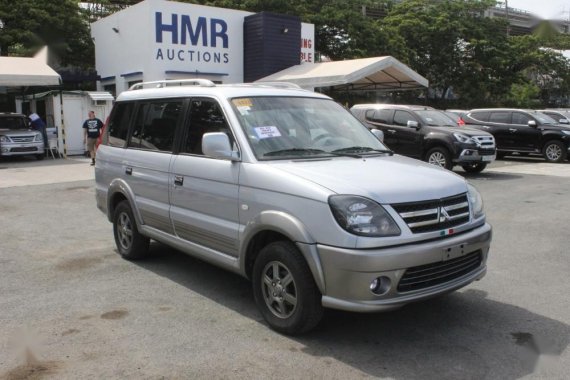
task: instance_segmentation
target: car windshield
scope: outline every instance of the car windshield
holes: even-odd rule
[[[325,99],[298,97],[249,97],[245,98],[235,98],[231,101],[241,125],[257,158],[261,160],[268,160],[298,158],[313,158],[339,156],[359,157],[371,155],[388,154],[393,153],[375,137],[370,131],[345,109],[333,101]]]
[[[456,121],[442,111],[436,110],[418,110],[416,112],[420,118],[423,124],[431,126],[457,127]]]
[[[0,117],[0,129],[7,129],[12,130],[27,129],[27,125],[24,118],[20,117]]]
[[[558,124],[558,122],[556,120],[549,116],[541,112],[537,112],[533,113],[533,115],[539,122],[541,124]]]

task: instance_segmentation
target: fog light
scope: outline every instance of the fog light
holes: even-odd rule
[[[383,295],[387,293],[390,289],[391,285],[391,279],[385,276],[380,276],[380,277],[373,279],[371,283],[370,284],[370,291],[377,295]]]

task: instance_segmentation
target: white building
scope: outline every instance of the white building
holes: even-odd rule
[[[92,24],[91,32],[95,44],[96,68],[101,79],[99,89],[118,94],[138,82],[168,79],[205,78],[218,83],[239,83],[258,79],[303,61],[314,62],[314,25],[301,23],[299,18],[262,12],[257,14],[248,12],[161,0],[146,0],[98,21]]]

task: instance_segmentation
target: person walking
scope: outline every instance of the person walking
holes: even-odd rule
[[[95,145],[97,140],[100,135],[103,124],[101,120],[95,117],[94,111],[89,111],[88,116],[89,118],[83,123],[84,135],[84,144],[86,143],[92,161],[91,166],[95,166],[95,160],[96,150]]]

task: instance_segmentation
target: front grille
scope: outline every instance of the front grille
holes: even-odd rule
[[[19,142],[17,143],[24,142],[33,142],[35,138],[35,136],[10,136],[10,139],[14,142]]]
[[[486,150],[481,149],[480,151],[479,149],[479,155],[483,156],[488,155],[493,155],[497,152],[493,149],[492,150],[484,149]]]
[[[476,141],[482,150],[483,149],[487,149],[494,150],[495,148],[495,141],[493,136],[473,136],[472,139]]]
[[[391,205],[397,213],[398,212],[413,233],[422,233],[448,229],[468,222],[470,217],[469,209],[469,205],[466,194],[462,194],[457,196],[437,200],[418,202],[397,204]]]
[[[16,147],[10,149],[10,152],[29,152],[36,151],[39,149],[36,147]]]
[[[475,270],[481,266],[482,260],[482,255],[481,251],[476,251],[464,256],[449,260],[414,267],[407,269],[404,275],[399,282],[398,287],[398,292],[405,292],[423,289],[445,283],[461,277]]]

